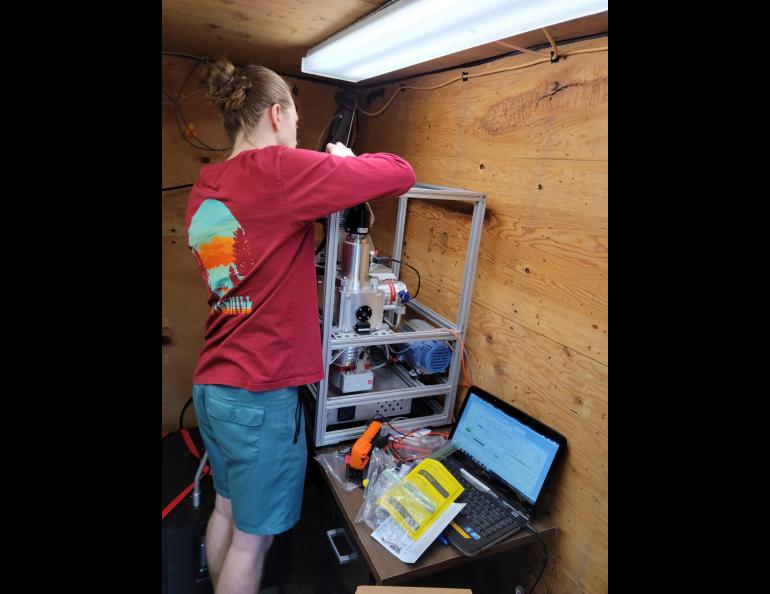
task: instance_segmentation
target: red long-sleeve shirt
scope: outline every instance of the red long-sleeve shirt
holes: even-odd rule
[[[314,220],[329,213],[382,197],[394,197],[404,193],[415,184],[415,173],[404,159],[386,152],[343,158],[320,152],[272,146],[241,153],[228,161],[205,166],[191,192],[186,217],[188,240],[203,278],[211,291],[209,301],[212,311],[206,323],[205,340],[192,380],[197,384],[219,384],[261,391],[315,382],[323,378],[314,253]]]

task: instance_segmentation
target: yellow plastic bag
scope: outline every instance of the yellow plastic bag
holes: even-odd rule
[[[464,490],[462,486],[440,462],[427,457],[411,470],[401,481],[390,488],[377,500],[377,504],[386,510],[413,540],[417,540]]]

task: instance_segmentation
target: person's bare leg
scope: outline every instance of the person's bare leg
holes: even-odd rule
[[[206,557],[208,569],[214,588],[216,588],[226,554],[231,544],[233,533],[233,523],[231,501],[217,494],[215,500],[215,507],[209,520],[206,532]]]
[[[257,594],[261,580],[265,558],[273,539],[273,535],[257,535],[245,533],[234,527],[231,543],[226,555],[215,590],[215,594]]]

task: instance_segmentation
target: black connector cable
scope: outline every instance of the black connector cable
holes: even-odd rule
[[[320,222],[323,227],[323,232],[324,234],[322,239],[318,246],[315,250],[315,255],[317,255],[324,249],[327,240],[328,226],[328,219],[316,219],[316,222]]]
[[[162,55],[167,55],[171,56],[187,58],[191,59],[196,60],[205,64],[210,65],[210,59],[207,57],[199,56],[180,52],[162,51]]]
[[[528,523],[524,526],[528,529],[539,539],[542,545],[544,550],[543,559],[543,564],[540,572],[533,585],[529,590],[528,594],[532,594],[533,593],[541,578],[548,563],[549,558],[548,551],[547,547],[544,541],[537,531]]]
[[[179,423],[179,430],[181,431],[183,428],[183,421],[185,412],[188,406],[193,402],[193,398],[191,397],[190,397],[184,406],[180,414]]]
[[[393,437],[393,444],[397,440],[401,440],[408,436],[408,435],[397,429],[391,424],[387,417],[377,412],[370,420],[370,423],[379,417],[395,432],[399,434],[399,437]],[[394,446],[391,449],[391,454],[397,461],[396,471],[398,472],[405,461],[398,450]],[[384,450],[390,442],[391,436],[386,433],[382,436],[385,437],[384,444],[377,446]]]
[[[183,114],[179,101],[163,90],[162,93],[173,105],[175,109],[175,120],[179,133],[183,140],[195,148],[203,151],[222,152],[231,150],[233,147],[212,147],[203,142],[199,137],[194,136],[200,144],[195,144],[186,136],[180,122],[180,117],[186,130],[191,131],[192,129]]]
[[[170,191],[191,187],[195,184],[191,183],[189,184],[185,184],[174,186],[162,188],[162,192]]]
[[[376,259],[378,263],[381,260],[387,260],[392,262],[396,262],[410,268],[415,272],[417,276],[418,282],[417,288],[415,294],[411,298],[413,299],[417,297],[420,291],[421,279],[419,271],[416,268],[409,264],[389,257],[383,256],[382,257],[378,256]]]
[[[398,433],[403,436],[404,436],[408,435],[395,428],[390,422],[388,418],[383,415],[379,413],[377,413],[370,419],[369,423],[371,424],[371,422],[375,420],[379,417],[379,418],[383,419],[383,421],[397,433]]]

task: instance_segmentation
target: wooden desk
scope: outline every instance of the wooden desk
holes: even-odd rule
[[[353,521],[363,503],[363,488],[358,488],[352,491],[345,491],[334,477],[329,475],[323,465],[319,465],[322,474],[331,491],[347,525],[348,534],[354,538],[356,546],[363,556],[377,585],[387,585],[398,584],[461,564],[529,544],[537,541],[537,537],[525,528],[506,539],[473,557],[466,557],[451,545],[443,545],[437,541],[431,544],[415,564],[408,564],[399,560],[370,536],[370,528],[364,523],[357,523]],[[541,536],[553,533],[558,529],[548,518],[537,518],[531,524]],[[318,449],[318,453],[332,452],[344,447],[343,444]]]

